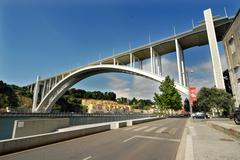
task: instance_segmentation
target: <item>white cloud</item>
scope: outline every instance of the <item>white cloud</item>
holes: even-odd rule
[[[119,78],[114,76],[115,75],[107,75],[107,77],[110,81],[109,84],[108,84],[112,91],[116,93],[117,95],[117,97],[129,97],[129,95],[131,88],[129,88],[130,84],[130,82],[126,80],[122,79]]]
[[[133,97],[147,99],[152,99],[154,95],[155,92],[159,92],[158,88],[160,84],[159,83],[149,79],[142,77],[137,76],[133,76],[133,77],[132,81],[126,80],[112,75],[107,77],[110,79],[109,87],[116,93],[118,97],[126,97],[131,98]],[[190,85],[195,86],[199,89],[198,90],[202,87],[213,87],[214,83],[212,67],[211,59],[209,59],[209,60],[203,63],[197,64],[193,67],[189,68],[187,68],[187,70],[191,70],[190,69],[194,71],[193,73],[189,73],[189,77]],[[162,58],[163,74],[164,75],[170,75],[170,77],[172,77],[177,81],[178,81],[178,77],[176,60],[174,59]],[[221,59],[223,71],[226,67],[226,61],[224,55],[221,55]],[[148,62],[143,65],[144,70],[150,71],[150,63]]]
[[[228,68],[225,54],[223,54],[220,56],[221,62],[221,63],[223,71],[227,69]]]

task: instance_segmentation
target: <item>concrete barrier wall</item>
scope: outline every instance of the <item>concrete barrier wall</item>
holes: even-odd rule
[[[14,125],[13,131],[12,138],[15,138],[29,136],[34,135],[47,133],[55,131],[60,128],[68,127],[69,125],[69,118],[58,118],[54,119],[37,119],[19,120],[15,120]]]
[[[138,124],[152,121],[156,120],[165,119],[165,118],[154,117],[152,118],[146,118],[142,119],[132,120],[132,124],[134,125]]]
[[[50,133],[32,136],[25,137],[7,140],[0,141],[0,155],[2,155],[15,152],[32,148],[57,142],[58,142],[71,139],[88,135],[96,133],[105,131],[110,130],[110,125],[103,125],[105,126],[101,126],[89,128],[78,130],[64,132]]]
[[[132,124],[136,124],[157,120],[162,119],[164,118],[154,118],[150,117],[152,118],[147,118],[135,120],[129,120],[116,122],[112,122],[100,124],[96,124],[96,126],[93,125],[95,124],[84,126],[81,128],[68,129],[70,128],[64,129],[60,130],[62,131],[52,133],[48,133],[39,135],[24,137],[0,141],[0,155],[2,155],[12,153],[19,151],[28,149],[45,145],[58,142],[67,140],[92,134],[101,132],[109,130],[112,128],[115,129],[120,128],[118,127],[131,126]]]

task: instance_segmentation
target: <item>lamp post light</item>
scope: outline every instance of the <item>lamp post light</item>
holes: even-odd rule
[[[190,71],[186,71],[186,73],[187,85],[185,86],[190,87],[189,77],[189,73],[193,73],[195,72],[191,69]]]
[[[194,71],[192,70],[188,71],[186,71],[186,72],[187,86],[189,90],[190,88],[189,75],[189,73],[194,73]],[[192,118],[192,114],[193,110],[192,112],[192,106],[190,102],[190,97],[189,95],[189,100],[190,114]]]

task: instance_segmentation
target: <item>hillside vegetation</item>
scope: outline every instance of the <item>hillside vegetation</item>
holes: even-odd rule
[[[88,91],[84,91],[86,90],[72,88],[65,93],[56,103],[52,108],[53,113],[54,112],[78,112],[83,113],[87,111],[87,106],[84,106],[80,103],[82,103],[82,99],[91,99],[104,100],[117,101],[117,103],[122,104],[127,104],[132,106],[133,107],[131,108],[144,110],[145,109],[149,109],[153,104],[151,100],[144,100],[142,99],[138,100],[135,98],[131,99],[133,100],[126,99],[128,98],[123,97],[116,99],[116,94],[113,92],[108,92],[92,91],[94,92]],[[7,84],[2,81],[0,81],[0,112],[5,112],[8,107],[11,111],[26,112],[31,112],[33,94],[29,92],[26,88]]]

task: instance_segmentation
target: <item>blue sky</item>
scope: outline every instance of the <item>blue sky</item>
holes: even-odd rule
[[[192,18],[195,24],[203,19],[203,9],[212,8],[213,15],[219,15],[224,16],[224,7],[226,7],[228,15],[235,15],[240,5],[240,0],[214,0],[210,1],[206,0],[169,1],[149,0],[114,0],[43,0],[39,1],[35,0],[0,0],[0,79],[11,84],[24,85],[35,81],[37,74],[44,78],[69,69],[89,63],[104,57],[113,55],[113,47],[116,53],[127,50],[130,42],[132,47],[136,47],[147,43],[149,34],[152,41],[167,37],[173,35],[173,25],[178,33],[191,29],[192,25]],[[159,84],[150,81],[143,78],[121,74],[104,74],[95,76],[78,83],[75,87],[90,90],[113,91],[122,96],[145,98],[151,98]],[[213,85],[213,78],[211,70],[210,57],[208,45],[185,50],[186,65],[188,69],[195,69],[194,73],[190,75],[190,83],[199,87]],[[176,65],[175,54],[173,53],[163,57],[165,66],[164,75],[169,74],[176,79],[177,73],[174,67]],[[221,53],[224,52],[221,43],[219,43]],[[224,55],[222,54],[223,66],[227,67],[224,61]],[[144,85],[138,86],[143,82],[148,85]]]

